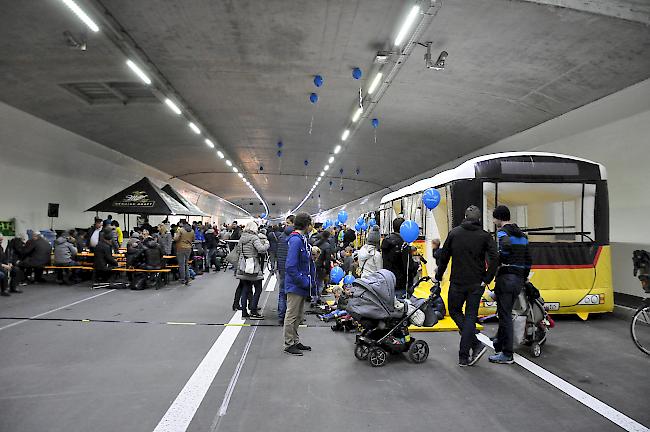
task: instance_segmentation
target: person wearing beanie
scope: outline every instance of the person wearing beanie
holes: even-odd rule
[[[494,346],[496,354],[488,358],[490,362],[502,364],[513,364],[513,323],[511,318],[514,301],[519,295],[529,274],[532,262],[527,237],[517,225],[510,222],[510,212],[507,206],[499,205],[493,211],[494,222],[498,229],[497,234],[499,261],[494,292],[496,296],[499,325]]]
[[[382,269],[383,265],[381,254],[379,250],[380,240],[380,234],[379,227],[375,225],[376,226],[371,227],[368,233],[365,245],[358,251],[358,258],[360,270],[360,277],[364,278]]]
[[[495,242],[491,235],[482,229],[481,218],[481,210],[473,205],[466,209],[464,222],[450,231],[444,243],[440,257],[440,264],[435,275],[436,281],[441,281],[444,275],[449,262],[453,258],[448,296],[449,313],[461,332],[461,337],[459,349],[459,367],[472,366],[485,354],[487,347],[477,339],[475,326],[481,297],[487,284],[491,282],[496,272],[498,255]],[[463,305],[466,306],[463,314]]]

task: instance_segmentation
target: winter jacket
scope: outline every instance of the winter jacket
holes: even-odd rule
[[[288,240],[294,228],[288,225],[278,237],[277,258],[277,265],[278,271],[283,275],[286,271],[286,261],[288,250]]]
[[[358,260],[361,271],[361,277],[363,278],[381,269],[383,265],[382,261],[382,257],[380,252],[375,246],[370,244],[366,244],[359,250],[358,255]]]
[[[21,238],[15,237],[8,242],[7,248],[5,252],[6,256],[7,263],[15,264],[23,258],[24,254],[25,245]]]
[[[211,228],[207,230],[206,231],[204,235],[205,239],[205,248],[208,249],[213,249],[217,247],[217,238],[213,229]]]
[[[329,240],[319,237],[315,244],[321,251],[320,255],[316,263],[316,268],[317,276],[319,280],[323,280],[330,272],[331,268],[331,264],[334,258],[334,254],[332,246]]]
[[[174,236],[174,240],[176,244],[176,251],[192,251],[192,243],[195,239],[195,234],[190,225],[187,224],[182,227],[178,228]]]
[[[137,263],[137,258],[139,257],[142,247],[142,243],[140,239],[139,235],[136,237],[132,236],[127,243],[126,262],[128,266],[135,266]]]
[[[460,285],[478,284],[482,283],[489,284],[495,276],[497,265],[497,252],[496,245],[491,235],[482,229],[480,223],[466,220],[451,230],[443,246],[439,266],[436,272],[436,279],[441,281],[450,259],[453,258],[450,282]]]
[[[237,252],[239,255],[239,260],[235,277],[241,280],[260,280],[264,278],[263,271],[262,262],[259,255],[266,252],[269,247],[269,242],[263,234],[257,234],[248,230],[244,230],[236,247]],[[254,258],[254,272],[250,274],[245,273],[239,269],[239,262],[244,262],[244,260],[250,258]]]
[[[196,227],[194,231],[195,235],[195,240],[200,242],[204,242],[205,240],[205,238],[203,232],[200,228]]]
[[[410,255],[402,238],[398,233],[393,232],[386,238],[382,241],[381,246],[382,260],[383,268],[392,272],[396,278],[396,290],[405,290],[407,287],[408,276],[407,278],[407,266],[411,269],[413,262],[409,263]]]
[[[528,277],[532,263],[527,236],[521,230],[516,224],[505,224],[497,233],[499,260],[499,264],[498,275],[507,274],[514,274],[521,276],[525,279]]]
[[[24,251],[24,262],[27,266],[34,267],[42,267],[51,263],[51,253],[52,249],[50,243],[41,236],[37,240],[29,242]]]
[[[162,267],[163,263],[163,251],[161,246],[152,238],[148,238],[143,242],[143,246],[139,253],[139,258],[136,258],[136,262],[140,265],[142,265],[146,268],[151,269],[158,269]]]
[[[61,264],[68,265],[74,261],[73,259],[77,253],[77,248],[65,237],[61,236],[56,239],[54,249],[54,264],[57,265]]]
[[[267,235],[267,239],[268,239],[270,245],[269,248],[269,252],[277,252],[278,244],[278,234],[275,230],[270,230]]]
[[[305,236],[297,232],[293,232],[289,237],[288,242],[288,250],[286,260],[285,292],[299,295],[303,297],[309,297],[312,285],[314,287],[315,275],[315,266],[311,256],[311,249]]]
[[[111,249],[111,245],[102,240],[96,245],[94,252],[94,269],[97,270],[104,271],[109,270],[113,267],[117,267],[118,265],[117,261],[113,258]]]
[[[162,249],[165,255],[171,255],[172,251],[172,245],[173,239],[171,233],[167,232],[167,233],[159,235],[158,240],[158,242]]]
[[[124,239],[123,232],[121,228],[119,227],[115,227],[115,231],[117,235],[117,240],[119,247],[121,247],[123,243]]]
[[[226,229],[222,229],[220,233],[219,234],[219,238],[224,241],[229,240],[231,235],[229,231]]]

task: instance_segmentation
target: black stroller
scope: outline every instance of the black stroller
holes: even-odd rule
[[[410,335],[408,328],[411,322],[417,325],[433,326],[441,317],[432,306],[435,300],[439,299],[440,287],[437,282],[432,288],[430,296],[426,299],[419,299],[413,302],[395,299],[395,277],[393,273],[387,270],[380,270],[365,278],[356,280],[353,284],[351,297],[348,302],[347,311],[364,329],[361,334],[357,335],[355,343],[355,357],[360,360],[367,360],[373,368],[385,365],[390,354],[407,353],[410,360],[414,363],[422,363],[429,357],[429,347],[426,341],[414,339]],[[414,286],[425,281],[430,281],[430,277],[423,277]]]
[[[212,256],[210,265],[214,265],[216,271],[222,270],[226,271],[228,266],[228,262],[226,261],[226,257],[230,251],[226,242],[220,239],[217,244],[216,253]]]

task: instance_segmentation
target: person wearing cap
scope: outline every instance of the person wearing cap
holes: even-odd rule
[[[503,205],[498,205],[493,212],[493,217],[495,224],[498,228],[497,235],[499,258],[499,264],[495,284],[495,292],[497,304],[497,313],[499,320],[499,324],[494,346],[496,354],[488,358],[490,362],[501,364],[513,364],[513,323],[511,318],[514,301],[519,295],[529,274],[532,262],[527,237],[517,225],[510,222],[510,213],[509,208]]]
[[[459,351],[459,367],[472,366],[485,354],[487,347],[476,338],[476,324],[480,300],[486,285],[492,281],[496,272],[497,264],[497,251],[495,242],[491,235],[481,228],[481,210],[472,204],[465,212],[465,218],[461,224],[450,231],[440,254],[440,264],[435,275],[436,281],[441,281],[451,258],[453,259],[448,296],[449,313],[459,329],[461,336]],[[463,305],[465,305],[465,311],[463,315]]]

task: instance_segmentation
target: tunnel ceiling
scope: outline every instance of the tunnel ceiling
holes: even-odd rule
[[[367,86],[368,73],[358,81],[351,78],[354,66],[369,72],[377,50],[389,47],[404,14],[412,2],[389,0],[146,1],[104,0],[95,4],[106,9],[178,92],[222,148],[236,160],[276,214],[287,212],[303,199],[329,157],[351,115],[360,86]],[[634,20],[528,2],[497,0],[446,0],[419,41],[431,41],[435,57],[442,49],[449,52],[445,71],[436,71],[424,68],[424,47],[416,47],[373,113],[381,122],[376,132],[366,118],[320,186],[302,209],[313,212],[339,205],[391,185],[560,115],[650,77],[650,29],[645,23]],[[4,0],[0,2],[0,100],[116,150],[258,213],[262,208],[242,182],[211,150],[162,104],[143,93],[124,103],[89,104],[61,84],[90,83],[135,83],[139,81],[125,65],[126,56],[101,32],[87,35],[87,51],[68,48],[61,33],[67,30],[77,36],[87,29],[60,1],[39,2]],[[312,80],[315,73],[324,76],[325,84],[316,90]],[[308,101],[310,92],[318,90],[319,100],[315,106]],[[283,141],[282,157],[277,157],[278,141]]]

